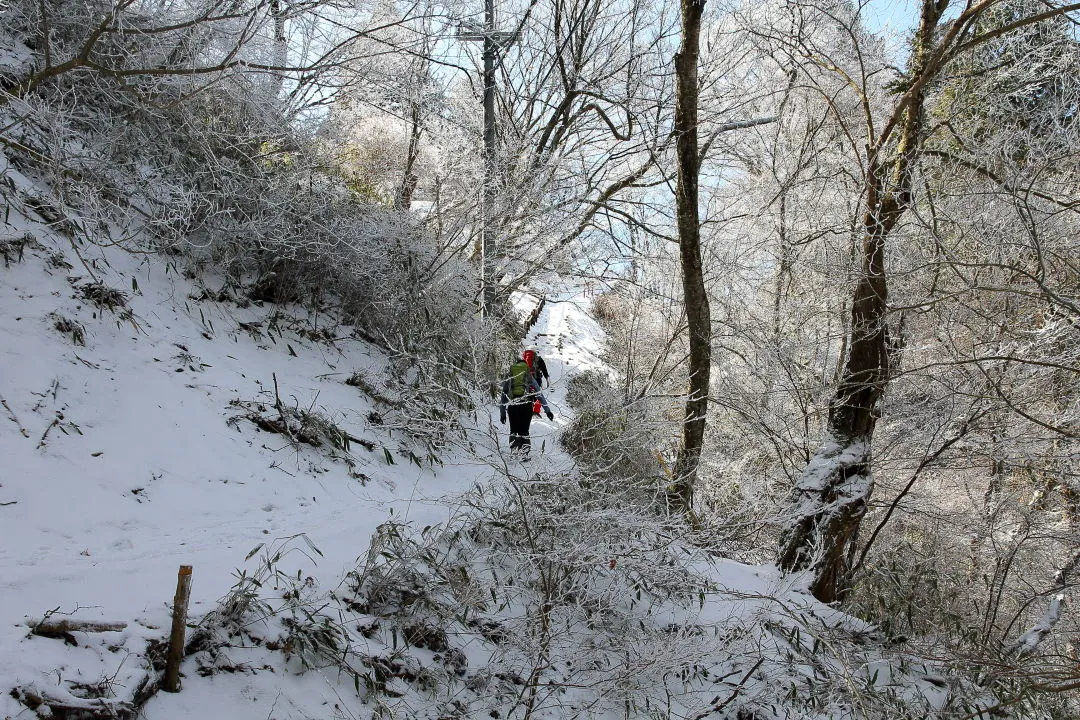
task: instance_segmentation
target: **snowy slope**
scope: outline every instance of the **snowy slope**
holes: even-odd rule
[[[178,565],[194,565],[191,621],[200,622],[242,580],[264,572],[263,602],[276,597],[273,616],[237,629],[226,645],[186,660],[183,693],[157,695],[142,709],[145,718],[477,717],[522,712],[530,666],[550,689],[537,706],[541,717],[626,717],[623,692],[663,701],[675,717],[759,706],[761,718],[844,716],[844,686],[896,684],[896,694],[941,708],[948,695],[923,665],[894,677],[892,664],[875,654],[819,653],[821,642],[871,643],[874,629],[807,599],[795,578],[717,558],[650,529],[638,542],[631,508],[582,512],[591,497],[586,484],[572,485],[574,463],[557,444],[557,431],[570,420],[564,389],[573,373],[601,368],[602,331],[589,316],[586,298],[572,294],[551,299],[524,343],[543,354],[553,379],[547,394],[557,417],[533,422],[534,459],[526,465],[510,458],[494,404],[463,420],[468,438],[426,463],[427,449],[387,425],[388,357],[323,315],[218,299],[219,283],[187,272],[179,258],[85,245],[54,232],[43,222],[11,214],[0,228],[0,459],[0,718],[30,717],[37,697],[92,709],[134,692],[147,675],[147,648],[165,637]],[[639,639],[626,641],[623,675],[601,667],[607,630],[572,606],[564,619],[569,632],[528,664],[518,645],[495,636],[535,628],[528,602],[505,577],[549,557],[474,543],[424,581],[464,608],[447,648],[431,640],[399,648],[399,628],[386,622],[357,585],[356,567],[396,572],[393,561],[371,564],[395,545],[388,529],[422,538],[467,528],[485,497],[535,492],[547,486],[571,499],[564,513],[571,528],[582,516],[581,546],[555,547],[559,563],[577,563],[596,597],[641,625]],[[315,608],[314,621],[333,618],[366,665],[350,675],[331,662],[311,670],[281,638],[289,615]],[[284,408],[316,413],[354,438],[347,450],[298,443],[258,427],[279,417],[278,402]],[[647,565],[677,556],[701,583],[688,601],[635,608],[633,577],[665,578],[666,569]],[[31,636],[30,625],[45,616],[126,623],[120,632],[70,632],[66,640]],[[818,684],[824,689],[796,715],[775,700]],[[570,667],[593,644],[600,648],[591,668]],[[418,554],[448,546],[406,538]],[[474,574],[461,584],[439,574],[448,568]]]
[[[0,317],[5,372],[0,389],[10,411],[1,441],[5,459],[4,501],[19,503],[8,510],[7,530],[18,540],[1,553],[5,592],[16,592],[27,608],[103,604],[118,612],[142,609],[148,598],[115,591],[118,573],[150,591],[157,589],[155,564],[168,576],[175,560],[233,563],[228,551],[243,552],[259,537],[349,525],[351,512],[385,496],[385,485],[402,481],[400,470],[390,474],[369,457],[357,456],[358,468],[372,478],[368,488],[350,476],[344,464],[328,462],[314,453],[294,453],[281,438],[261,433],[244,420],[231,427],[225,421],[244,412],[231,401],[272,402],[275,374],[285,403],[324,408],[355,436],[371,435],[363,417],[372,405],[342,381],[352,371],[374,365],[372,350],[345,339],[330,347],[285,334],[274,344],[264,332],[257,337],[237,326],[241,321],[265,327],[269,308],[239,309],[187,299],[191,286],[150,263],[139,268],[118,252],[100,276],[109,285],[129,288],[136,277],[141,293],[131,299],[132,321],[95,308],[72,293],[72,279],[87,277],[74,270],[58,272],[30,259],[7,269],[1,305],[18,310]],[[52,328],[54,312],[84,324],[87,346],[77,346]],[[221,585],[200,573],[198,599],[215,596]]]
[[[333,343],[308,338],[314,320],[281,318],[273,330],[273,308],[194,299],[201,291],[169,260],[74,244],[26,223],[4,227],[0,241],[13,251],[0,273],[0,399],[0,457],[5,458],[0,476],[0,685],[11,687],[51,674],[56,659],[45,652],[40,663],[27,660],[54,641],[26,640],[26,621],[56,609],[82,619],[135,620],[156,628],[165,626],[178,564],[194,564],[192,614],[197,616],[213,606],[229,587],[248,550],[260,542],[304,532],[327,556],[320,566],[333,576],[352,564],[391,507],[436,521],[444,518],[437,506],[414,501],[455,491],[453,471],[422,469],[402,458],[409,443],[367,419],[382,407],[343,380],[358,371],[376,385],[386,359],[343,327],[332,327]],[[273,417],[275,376],[283,404],[317,411],[375,449],[353,443],[349,463],[312,448],[295,449],[283,436],[261,431],[245,417],[259,404]],[[93,279],[128,295],[127,307],[102,308],[85,299],[82,289]],[[81,345],[55,328],[59,317],[81,327]],[[0,717],[19,712],[5,694]],[[398,460],[388,466],[386,450]],[[27,232],[38,238],[24,244]]]

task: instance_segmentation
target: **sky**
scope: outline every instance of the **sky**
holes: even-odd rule
[[[863,5],[863,13],[867,29],[887,39],[888,50],[897,65],[901,65],[907,56],[908,38],[918,19],[918,10],[915,0],[867,0]]]
[[[903,32],[915,26],[918,15],[914,0],[870,0],[864,4],[864,15],[871,30],[879,31]]]

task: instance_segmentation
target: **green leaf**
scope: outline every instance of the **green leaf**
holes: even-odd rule
[[[392,465],[396,464],[394,459],[391,453],[387,448],[383,447],[384,454],[386,461],[388,465]]]
[[[245,558],[245,562],[253,557],[264,545],[264,543],[260,543],[254,547],[251,551],[249,551]]]
[[[290,354],[291,355],[295,357],[299,357],[298,356],[296,352],[291,345],[287,343],[287,348]]]

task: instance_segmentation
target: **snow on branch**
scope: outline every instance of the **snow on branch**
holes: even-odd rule
[[[1047,610],[1033,626],[1006,647],[1006,653],[1014,653],[1021,658],[1029,657],[1034,653],[1060,620],[1064,603],[1064,592],[1057,592],[1053,597]],[[1055,573],[1053,589],[1062,591],[1065,587],[1069,576],[1080,563],[1080,552],[1076,552],[1067,563]]]

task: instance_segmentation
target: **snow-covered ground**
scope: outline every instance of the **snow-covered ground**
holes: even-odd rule
[[[83,258],[103,284],[127,292],[130,311],[101,309],[81,296],[91,276],[73,249],[49,245],[47,249],[26,248],[23,261],[4,269],[0,292],[0,354],[3,425],[0,429],[0,496],[4,541],[0,551],[0,684],[17,685],[36,679],[50,665],[26,662],[48,643],[26,641],[26,621],[56,609],[84,619],[137,620],[152,627],[164,627],[179,564],[194,565],[192,612],[197,615],[213,606],[229,587],[248,550],[260,542],[304,532],[327,554],[326,569],[337,571],[364,549],[368,536],[393,503],[406,504],[415,495],[450,490],[448,479],[404,461],[388,466],[382,448],[397,454],[398,442],[368,422],[373,402],[345,381],[355,370],[377,379],[384,361],[373,349],[346,336],[332,344],[307,340],[285,328],[279,335],[268,326],[273,309],[195,300],[196,287],[159,260],[83,246]],[[261,431],[244,415],[274,405],[275,376],[282,403],[323,412],[356,437],[375,442],[377,453],[353,445],[354,469],[310,448],[297,452],[283,436]],[[58,316],[83,326],[85,347],[55,329]]]
[[[468,438],[430,458],[428,449],[386,425],[389,358],[324,315],[220,299],[213,279],[187,272],[180,258],[80,243],[52,231],[46,224],[11,213],[0,231],[0,596],[0,718],[29,718],[38,699],[89,709],[132,693],[147,676],[147,647],[165,639],[178,566],[194,566],[191,623],[199,622],[245,579],[274,568],[266,583],[295,577],[295,589],[326,613],[388,524],[416,530],[452,524],[469,492],[570,478],[574,462],[558,447],[557,431],[572,419],[565,398],[566,381],[578,371],[601,368],[602,331],[588,315],[588,298],[572,294],[550,299],[522,347],[535,346],[548,363],[554,422],[538,417],[533,425],[534,457],[527,465],[510,458],[496,405],[463,419]],[[706,581],[699,601],[663,609],[656,617],[676,628],[666,646],[626,649],[627,688],[648,674],[665,679],[680,672],[704,674],[681,678],[689,699],[668,708],[673,716],[692,716],[752,695],[768,698],[792,687],[811,687],[826,667],[846,681],[881,686],[893,681],[888,663],[859,661],[847,668],[837,654],[817,660],[819,638],[808,627],[835,627],[847,636],[870,636],[873,628],[814,603],[771,567],[750,567],[700,554],[689,565]],[[481,707],[493,718],[501,705],[481,702],[497,685],[525,697],[524,680],[497,671],[506,654],[493,651],[482,624],[456,649],[414,651],[462,679],[461,690],[423,690],[425,668],[387,671],[394,679],[411,675],[419,689],[386,693],[399,700],[389,706],[339,671],[301,672],[293,653],[268,636],[241,635],[222,652],[185,661],[183,692],[156,695],[141,711],[148,720],[349,717],[469,717]],[[348,448],[312,447],[267,430],[284,412],[307,412],[333,423],[351,438]],[[627,716],[629,705],[614,709],[587,697],[567,663],[559,693],[571,689],[571,699],[549,705],[545,716]],[[33,623],[45,617],[125,624],[115,632],[74,632],[59,640],[30,634]],[[616,593],[636,559],[686,552],[672,539],[669,547],[598,559]],[[359,627],[363,609],[341,620],[401,661],[397,632]],[[731,656],[683,657],[707,628],[716,635],[713,651],[730,648]],[[945,700],[937,682],[898,684],[939,705]],[[827,701],[806,717],[832,717]],[[6,166],[3,170],[24,188],[33,185]],[[681,659],[681,667],[655,667],[668,658]],[[774,668],[789,663],[794,683]],[[759,717],[786,717],[783,706]],[[633,609],[633,599],[615,596],[614,601]],[[504,612],[524,611],[498,599]]]

